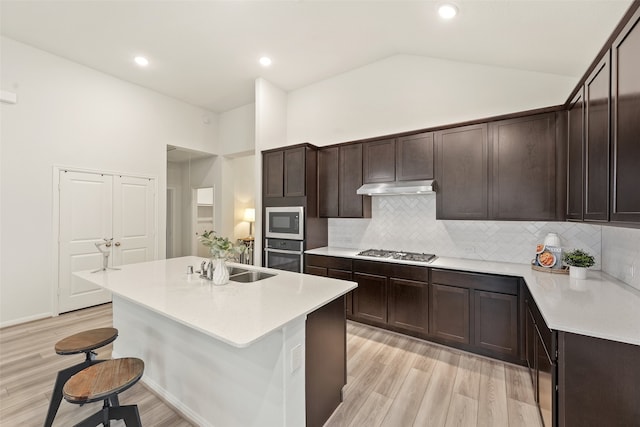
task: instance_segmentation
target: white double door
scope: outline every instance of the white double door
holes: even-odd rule
[[[62,313],[111,301],[111,294],[102,288],[91,285],[74,277],[72,273],[76,271],[101,269],[103,265],[103,255],[95,245],[107,239],[114,239],[108,246],[102,244],[101,248],[109,253],[108,262],[110,267],[153,260],[156,256],[155,220],[156,216],[155,183],[154,179],[96,173],[60,171],[59,182],[59,221],[58,312]]]

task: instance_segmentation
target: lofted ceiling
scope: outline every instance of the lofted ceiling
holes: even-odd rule
[[[2,35],[142,86],[215,112],[222,112],[253,102],[255,78],[263,77],[288,92],[396,54],[411,54],[575,77],[577,82],[631,4],[631,0],[455,0],[461,12],[451,21],[443,21],[436,14],[437,1],[342,1],[338,0],[260,1],[121,1],[117,0],[31,1],[0,0],[0,27]],[[151,62],[144,70],[132,64],[135,55],[145,55]],[[261,55],[269,55],[274,60],[270,68],[262,68],[257,61]]]

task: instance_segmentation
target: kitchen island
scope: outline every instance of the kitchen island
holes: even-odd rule
[[[289,426],[314,425],[317,421],[309,417],[306,402],[313,400],[312,413],[317,407],[329,408],[341,399],[340,390],[346,381],[344,295],[358,286],[352,282],[242,265],[229,265],[248,269],[268,272],[276,275],[250,284],[230,281],[228,285],[216,286],[194,274],[187,274],[187,267],[191,265],[197,268],[202,258],[184,257],[123,266],[121,270],[74,273],[80,278],[113,292],[113,324],[119,331],[119,337],[114,343],[113,357],[139,357],[145,361],[144,383],[196,423],[203,426]],[[314,380],[305,378],[307,372],[323,372],[324,381],[317,388]],[[320,322],[334,333],[318,332]],[[323,349],[326,343],[326,357],[318,357],[318,349]],[[333,379],[331,390],[327,390],[326,378]],[[327,393],[333,395],[332,402],[324,402]],[[309,360],[322,366],[306,366]]]

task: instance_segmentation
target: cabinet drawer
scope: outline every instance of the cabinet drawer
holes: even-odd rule
[[[310,265],[305,266],[305,273],[307,274],[326,277],[327,275],[327,268],[322,267],[318,267]]]
[[[402,279],[428,282],[428,267],[414,266],[401,264],[372,261],[354,260],[353,263],[353,268],[354,272],[359,272],[380,275]]]
[[[513,277],[472,273],[433,269],[432,272],[432,283],[436,283],[440,284],[470,288],[487,291],[514,295],[518,295],[518,279]]]
[[[341,270],[346,270],[351,271],[352,267],[352,263],[351,259],[345,258],[327,256],[306,254],[306,266],[313,266],[318,267],[331,268]]]

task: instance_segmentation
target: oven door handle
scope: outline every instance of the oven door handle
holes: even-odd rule
[[[264,251],[266,252],[270,252],[286,254],[299,255],[303,254],[303,251],[298,251],[282,250],[267,248],[265,248]]]

